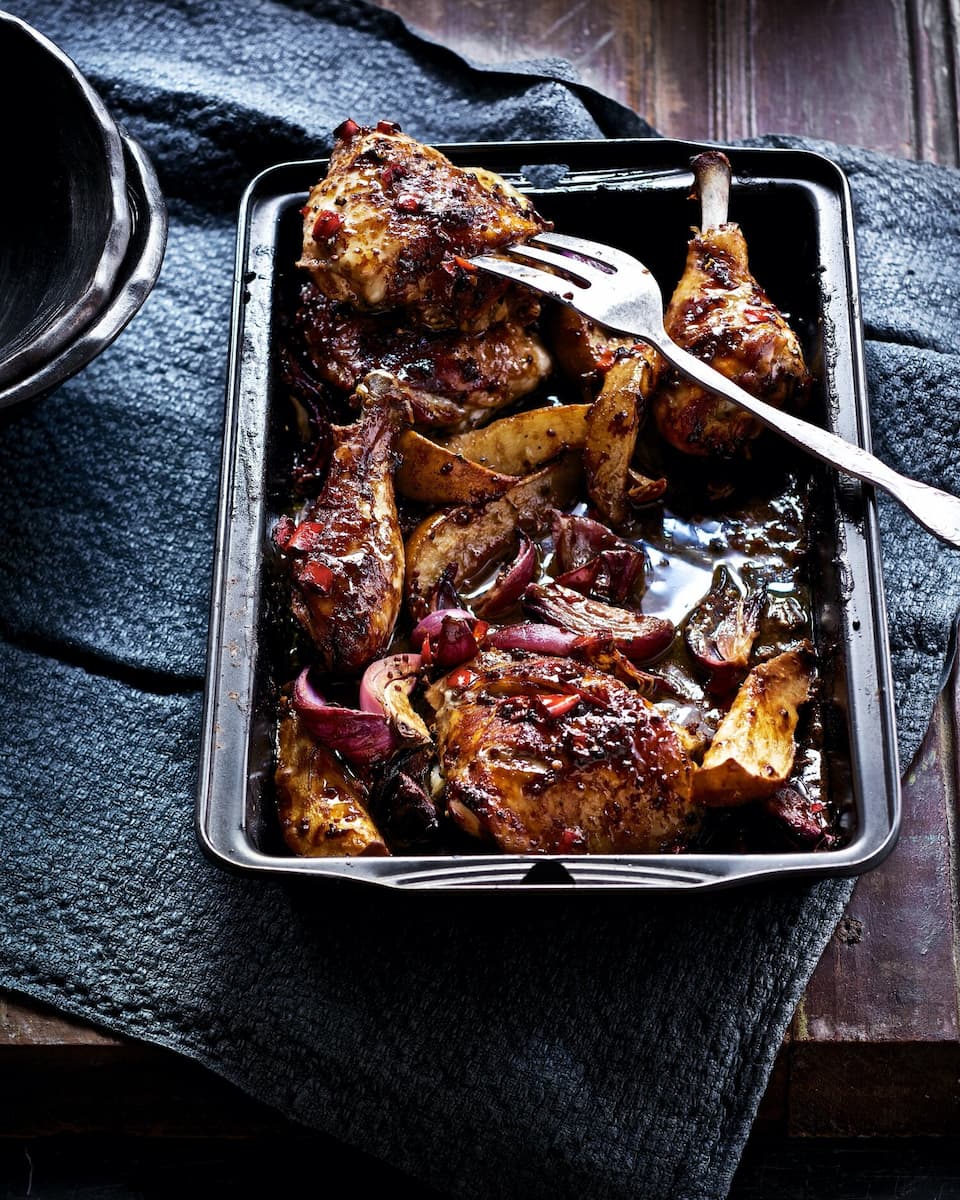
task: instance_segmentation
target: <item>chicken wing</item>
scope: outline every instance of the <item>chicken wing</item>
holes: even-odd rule
[[[681,848],[698,828],[702,809],[691,800],[693,767],[672,727],[641,695],[610,676],[568,659],[532,658],[517,661],[487,651],[434,686],[429,697],[437,705],[436,732],[447,812],[462,829],[514,853],[605,853],[654,852]]]
[[[720,151],[710,151],[698,156],[693,163],[703,210],[701,228],[689,242],[685,271],[674,292],[665,316],[665,329],[673,340],[754,395],[780,408],[800,397],[809,389],[810,379],[797,335],[749,271],[747,244],[739,226],[726,220],[731,165]],[[668,372],[652,407],[660,433],[675,448],[688,454],[729,458],[744,452],[763,429],[758,421],[736,405],[706,391],[674,372]]]
[[[474,271],[465,260],[474,255],[529,238],[550,225],[539,216],[529,200],[492,171],[457,168],[438,150],[421,144],[387,121],[370,130],[348,120],[339,127],[327,176],[314,187],[303,210],[303,251],[299,264],[327,296],[370,312],[402,307],[413,321],[428,328],[480,330],[509,317],[524,326],[535,318],[539,307],[531,292]]]

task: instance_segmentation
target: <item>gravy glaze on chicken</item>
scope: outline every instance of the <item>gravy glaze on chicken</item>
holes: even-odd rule
[[[536,213],[530,200],[489,170],[456,168],[442,153],[414,140],[389,121],[367,130],[348,120],[338,127],[327,176],[312,189],[303,211],[303,252],[299,264],[327,297],[346,302],[361,312],[402,308],[419,325],[431,329],[480,330],[507,318],[527,324],[540,308],[533,294],[496,280],[481,277],[463,264],[471,256],[523,240],[551,226]]]
[[[347,302],[329,299],[314,283],[304,286],[295,322],[317,377],[349,401],[370,371],[386,370],[408,387],[416,425],[460,431],[487,422],[494,413],[535,391],[551,372],[552,360],[536,330],[517,321],[499,321],[479,333],[456,330],[431,331],[414,324],[405,309],[378,313],[358,312]]]
[[[521,287],[478,273],[467,260],[553,227],[515,187],[487,170],[460,167],[386,121],[367,129],[347,120],[338,129],[329,169],[303,206],[301,279],[287,315],[284,383],[295,401],[308,471],[292,474],[290,505],[270,532],[278,579],[294,633],[285,654],[295,680],[281,680],[275,780],[280,830],[291,852],[306,855],[499,853],[528,855],[661,854],[729,847],[764,851],[831,847],[837,837],[818,762],[817,669],[805,576],[808,532],[803,483],[786,468],[778,487],[736,507],[690,508],[696,487],[735,457],[749,480],[748,452],[758,432],[750,417],[680,381],[647,348],[547,306]],[[789,406],[811,383],[796,334],[748,271],[744,233],[726,220],[730,168],[705,155],[694,163],[704,215],[666,317],[675,338],[768,400]]]
[[[632,853],[667,852],[684,848],[700,823],[701,808],[691,800],[694,767],[669,722],[641,695],[613,677],[568,659],[524,658],[518,661],[487,652],[440,680],[430,692],[435,703],[438,758],[448,812],[459,828],[510,853]]]

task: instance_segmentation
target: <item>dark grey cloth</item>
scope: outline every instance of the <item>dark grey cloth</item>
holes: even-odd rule
[[[484,72],[408,32],[393,16],[353,3],[33,1],[12,6],[75,57],[156,164],[172,210],[168,255],[155,293],[120,341],[56,394],[3,415],[0,455],[0,791],[5,805],[0,846],[0,985],[192,1056],[291,1116],[377,1155],[444,1192],[465,1196],[708,1198],[724,1196],[787,1022],[849,892],[848,883],[767,887],[702,897],[414,897],[332,886],[298,887],[225,875],[200,857],[192,824],[236,205],[243,185],[264,165],[325,150],[329,130],[348,114],[365,122],[389,116],[426,140],[580,137],[642,134],[638,117],[564,78],[557,64]],[[960,187],[956,173],[831,148],[851,176],[856,199],[876,438],[880,453],[921,477],[960,491],[957,460]],[[887,504],[882,510],[903,758],[917,748],[935,694],[960,590],[960,562]]]

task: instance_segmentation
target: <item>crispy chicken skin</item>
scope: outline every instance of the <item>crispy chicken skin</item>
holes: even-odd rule
[[[361,389],[362,415],[356,424],[336,429],[337,443],[322,490],[306,511],[303,519],[279,545],[288,561],[292,583],[292,611],[313,639],[321,667],[330,672],[355,673],[386,649],[400,610],[404,576],[404,550],[394,495],[393,472],[402,408],[396,403],[390,377],[373,374]]]
[[[670,724],[639,694],[613,678],[571,660],[545,657],[516,661],[488,651],[435,685],[429,697],[437,705],[436,732],[448,813],[462,829],[511,853],[606,853],[653,852],[681,848],[698,827],[701,810],[691,800],[693,767]]]
[[[539,308],[532,294],[464,266],[456,261],[530,237],[548,226],[525,197],[491,171],[455,167],[442,153],[411,138],[387,121],[370,130],[348,120],[339,127],[327,176],[314,187],[303,210],[303,251],[299,264],[327,296],[370,312],[402,307],[416,324],[433,329],[480,330],[509,317],[525,325],[535,318]]]
[[[327,856],[388,855],[388,850],[366,808],[363,789],[333,753],[317,741],[309,732],[287,696],[281,697],[281,713],[278,734],[278,764],[275,774],[278,816],[284,841],[295,854],[313,857]]]
[[[811,384],[798,338],[784,317],[750,273],[746,240],[738,225],[725,221],[730,164],[720,152],[709,152],[693,160],[699,189],[704,205],[703,229],[696,231],[689,244],[685,269],[666,310],[665,328],[671,339],[755,396],[781,408],[805,394]],[[669,371],[652,408],[661,435],[677,449],[688,454],[729,458],[744,452],[761,431],[760,423],[737,406],[708,392]],[[704,196],[712,194],[710,209]]]
[[[358,313],[340,301],[331,300],[312,283],[302,289],[297,325],[318,376],[337,390],[350,394],[371,370],[384,369],[408,386],[416,424],[462,431],[487,421],[495,411],[533,391],[551,371],[552,360],[535,332],[514,322],[499,322],[481,333],[453,331],[432,332],[413,326],[403,313]]]

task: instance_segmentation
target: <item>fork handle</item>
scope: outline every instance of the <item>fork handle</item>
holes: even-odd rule
[[[649,338],[650,343],[675,368],[708,390],[742,407],[762,422],[816,457],[848,474],[888,492],[921,524],[938,538],[960,549],[960,499],[947,493],[900,474],[864,449],[828,431],[780,410],[754,397],[713,368],[685,350],[664,335],[662,339]]]

